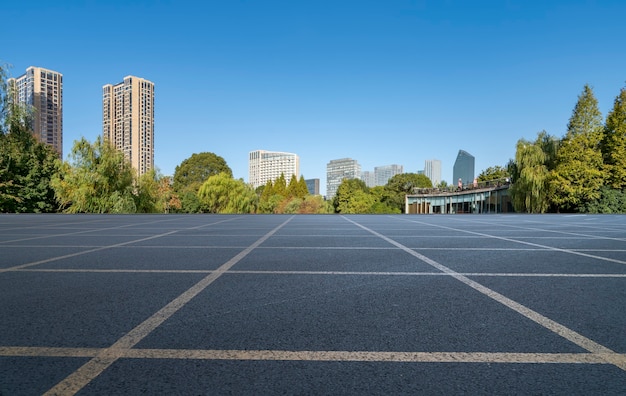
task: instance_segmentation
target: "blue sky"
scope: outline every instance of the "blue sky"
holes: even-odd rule
[[[10,74],[17,78],[29,65],[48,68],[64,74],[64,154],[70,153],[73,142],[83,136],[92,141],[102,132],[102,85],[120,83],[125,75],[135,75],[155,82],[155,165],[165,174],[173,174],[176,166],[194,153],[208,151],[223,156],[237,178],[248,179],[248,152],[259,149],[298,153],[304,178],[319,178],[324,193],[326,165],[330,160],[348,157],[358,160],[364,171],[387,164],[403,164],[405,173],[422,170],[426,159],[442,160],[442,178],[450,183],[455,158],[460,148],[476,156],[476,173],[495,165],[504,166],[513,155],[519,138],[534,139],[540,130],[561,137],[584,85],[591,84],[604,116],[612,107],[613,101],[626,82],[626,2],[621,0],[485,1],[334,0],[124,1],[69,1],[57,2],[33,0],[3,3],[0,30],[0,62],[11,64]]]

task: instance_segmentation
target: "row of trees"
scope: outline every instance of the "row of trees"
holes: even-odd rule
[[[322,197],[309,194],[303,177],[292,175],[288,182],[284,175],[255,190],[241,179],[234,179],[230,168],[222,157],[208,152],[194,154],[177,166],[173,178],[154,171],[138,176],[124,156],[99,137],[92,143],[83,138],[75,142],[67,161],[61,161],[51,147],[38,141],[30,130],[32,110],[14,101],[6,86],[6,67],[0,67],[0,212],[133,213],[401,213],[404,209],[404,196],[419,188],[432,188],[431,181],[424,175],[409,173],[393,176],[386,185],[370,188],[359,179],[343,180],[332,201],[324,201]],[[515,211],[531,213],[566,212],[626,213],[626,89],[621,90],[604,122],[592,89],[587,84],[578,99],[567,127],[567,133],[560,140],[542,130],[534,141],[522,139],[517,142],[515,157],[505,167],[495,166],[483,171],[477,179],[486,180],[510,177],[512,182],[510,192]]]
[[[622,88],[604,122],[591,86],[586,85],[579,97],[568,124],[566,134],[560,139],[550,135],[546,131],[539,132],[534,142],[522,139],[517,142],[515,159],[509,162],[508,169],[513,183],[510,192],[515,211],[531,213],[560,212],[617,213],[626,213],[626,88]]]

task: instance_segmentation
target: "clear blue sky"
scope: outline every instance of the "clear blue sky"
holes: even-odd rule
[[[324,193],[326,165],[332,159],[350,157],[359,161],[364,171],[391,164],[402,164],[406,173],[422,170],[426,159],[441,159],[443,179],[451,183],[453,163],[460,148],[476,156],[476,173],[495,165],[504,166],[513,155],[519,138],[534,139],[541,129],[560,138],[585,83],[592,85],[604,116],[612,107],[614,99],[626,82],[626,2],[622,0],[480,1],[339,0],[109,1],[30,1],[4,2],[0,27],[0,61],[14,66],[8,71],[16,78],[29,66],[45,67],[64,74],[64,154],[70,153],[73,142],[83,136],[92,141],[101,133],[102,85],[120,83],[125,75],[135,75],[155,82],[155,164],[163,174],[173,174],[175,167],[195,152],[211,151],[225,158],[236,178],[248,179],[248,152],[259,149],[298,153],[304,178],[319,178]]]

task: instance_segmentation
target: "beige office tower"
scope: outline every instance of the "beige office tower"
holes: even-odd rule
[[[12,78],[7,80],[9,87],[14,89],[15,101],[26,104],[33,110],[33,118],[30,127],[35,135],[40,141],[48,144],[56,150],[62,159],[63,151],[63,75],[57,72],[43,68],[31,66],[27,69],[25,74],[17,78]]]
[[[154,84],[146,79],[127,75],[121,83],[114,85],[108,84],[103,86],[103,136],[105,140],[111,142],[118,150],[122,151],[139,175],[146,173],[154,168]]]
[[[266,184],[269,181],[274,182],[283,174],[288,185],[293,176],[299,179],[300,175],[299,156],[293,153],[279,152],[260,150],[249,152],[249,182],[255,189]]]

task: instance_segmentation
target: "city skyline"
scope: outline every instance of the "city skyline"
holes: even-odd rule
[[[318,178],[325,189],[325,165],[334,158],[355,157],[365,170],[382,164],[403,163],[405,172],[418,172],[427,158],[438,158],[442,164],[442,179],[450,183],[455,155],[460,148],[476,156],[476,174],[492,166],[503,166],[514,156],[516,142],[521,138],[533,140],[541,129],[561,138],[584,84],[591,84],[604,117],[626,80],[626,54],[620,51],[626,3],[614,0],[592,3],[583,0],[467,3],[463,2],[344,2],[288,3],[272,1],[222,2],[158,2],[120,1],[59,4],[36,0],[3,4],[3,21],[0,32],[7,42],[0,62],[11,64],[10,76],[18,76],[32,64],[63,73],[63,151],[66,157],[75,141],[83,137],[93,142],[102,132],[101,86],[127,75],[139,75],[158,85],[155,120],[155,165],[163,174],[172,175],[176,166],[196,152],[212,152],[224,158],[236,178],[247,179],[247,153],[262,145],[301,156],[301,173],[306,179]],[[50,28],[42,24],[22,27],[34,9],[55,24],[55,45],[18,45],[22,43],[40,42]]]

